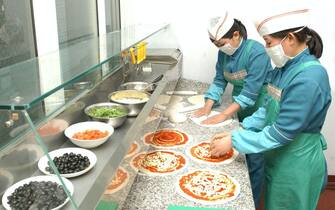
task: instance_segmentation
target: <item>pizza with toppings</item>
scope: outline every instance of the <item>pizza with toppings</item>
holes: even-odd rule
[[[177,188],[179,193],[184,197],[192,201],[208,205],[222,204],[232,200],[236,198],[240,191],[240,187],[237,181],[233,178],[224,173],[219,171],[201,170],[197,170],[192,172],[191,172],[184,175],[179,178]]]
[[[130,157],[137,153],[140,149],[140,147],[138,143],[137,142],[133,142],[135,143],[132,143],[127,153],[126,158]]]
[[[129,178],[129,174],[128,173],[124,168],[120,167],[119,167],[117,171],[112,180],[107,187],[106,191],[105,189],[105,194],[110,194],[114,193],[119,190],[123,188],[128,182]]]
[[[186,133],[176,130],[168,129],[164,129],[162,130],[157,130],[159,131],[149,133],[144,136],[144,140],[145,144],[151,145],[155,147],[169,147],[182,146],[186,144],[189,141],[190,137]]]
[[[212,157],[210,153],[210,142],[205,141],[197,144],[191,147],[187,152],[191,159],[192,158],[194,160],[199,162],[200,160],[202,163],[204,162],[212,164],[228,164],[232,162],[238,155],[238,153],[236,150],[232,149],[228,152],[222,156],[218,157]]]
[[[162,150],[158,151],[154,151],[146,153],[141,153],[137,155],[132,159],[131,164],[134,169],[136,169],[145,174],[152,175],[167,175],[175,172],[185,167],[186,165],[186,159],[184,155],[180,153],[172,151],[165,151]]]
[[[141,166],[146,154],[147,153],[144,152],[140,153],[135,156],[131,159],[130,164],[133,169],[137,171],[138,170],[142,167]]]

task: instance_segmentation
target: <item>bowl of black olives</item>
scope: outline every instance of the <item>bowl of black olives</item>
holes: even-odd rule
[[[2,193],[10,186],[14,183],[14,178],[12,174],[12,173],[9,172],[5,170],[0,168],[0,194],[4,194]]]
[[[93,168],[97,161],[96,155],[92,152],[86,149],[78,148],[63,148],[61,149],[55,150],[49,153],[50,158],[52,159],[61,176],[68,178],[76,177],[86,173]],[[54,174],[54,170],[53,170],[49,161],[45,154],[38,162],[38,167],[42,173],[49,175]]]
[[[55,210],[59,209],[65,205],[69,201],[69,197],[67,196],[63,187],[60,180],[55,176],[34,176],[22,180],[16,183],[7,189],[4,194],[2,198],[2,204],[4,208],[8,210],[15,209],[25,210],[34,209],[48,209]],[[72,197],[74,190],[73,184],[66,178],[62,178],[67,190],[68,190]]]

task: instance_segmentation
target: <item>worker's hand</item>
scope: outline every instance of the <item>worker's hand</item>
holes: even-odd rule
[[[210,117],[200,123],[206,125],[217,124],[226,120],[229,118],[228,115],[221,113]]]
[[[222,156],[232,149],[232,145],[231,134],[230,132],[224,132],[215,135],[211,138],[210,149],[210,153],[212,157],[218,157]]]
[[[208,116],[210,114],[211,110],[211,108],[209,108],[205,106],[206,107],[203,107],[194,112],[192,115],[193,118],[198,118],[204,116]]]

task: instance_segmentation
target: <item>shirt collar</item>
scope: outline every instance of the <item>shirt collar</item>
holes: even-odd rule
[[[243,50],[245,46],[246,41],[247,40],[243,39],[241,44],[237,50],[235,51],[233,55],[231,55],[231,57],[235,57],[240,54]]]
[[[300,62],[301,60],[302,59],[307,56],[310,55],[310,52],[308,47],[305,48],[307,49],[305,49],[298,54],[293,58],[287,61],[287,62],[284,67],[281,68],[284,70],[295,64]]]

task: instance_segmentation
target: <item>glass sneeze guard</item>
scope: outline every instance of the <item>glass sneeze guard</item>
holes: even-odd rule
[[[4,68],[0,70],[1,83],[0,104],[0,109],[20,110],[27,109],[63,88],[73,82],[97,70],[101,66],[112,58],[118,55],[123,51],[153,35],[168,26],[167,23],[162,25],[137,25],[124,28],[119,31],[112,32],[100,37],[96,37],[68,46],[57,51]]]
[[[48,153],[55,149],[66,147],[73,147],[63,136],[63,130],[76,120],[80,120],[84,117],[82,109],[89,103],[100,100],[102,96],[96,95],[91,90],[97,85],[108,84],[108,89],[102,88],[99,92],[105,93],[114,88],[115,84],[111,82],[112,77],[120,80],[123,72],[114,68],[115,64],[122,66],[121,52],[165,30],[169,26],[166,24],[157,26],[133,26],[99,37],[93,38],[70,45],[55,52],[1,69],[0,74],[0,120],[7,123],[1,124],[0,131],[2,137],[0,144],[0,195],[17,183],[26,180],[33,180],[40,179],[41,172],[38,167],[39,160],[45,155],[50,163],[53,158]],[[102,182],[100,177],[108,173],[112,174],[115,169],[108,164],[101,162],[90,175],[80,177],[72,181],[70,186],[60,178],[60,174],[54,164],[50,165],[55,176],[54,181],[58,183],[63,189],[67,199],[65,209],[81,209],[89,203],[94,205],[98,198],[88,201],[87,198],[92,198],[90,185]],[[111,158],[111,148],[124,147],[124,145],[114,145],[117,141],[104,144],[104,148],[98,148],[99,152],[98,156],[104,156]],[[137,129],[132,127],[129,123],[124,127],[125,131]],[[13,119],[13,125],[4,126]],[[124,138],[123,134],[119,130],[119,138]],[[85,94],[85,100],[76,100],[80,98]],[[85,183],[85,191],[79,188]],[[96,190],[101,191],[105,184]],[[76,88],[75,84],[84,85]],[[113,138],[118,137],[116,132]],[[106,154],[101,150],[106,149]],[[87,80],[91,84],[86,84]],[[4,196],[8,199],[8,194]]]

